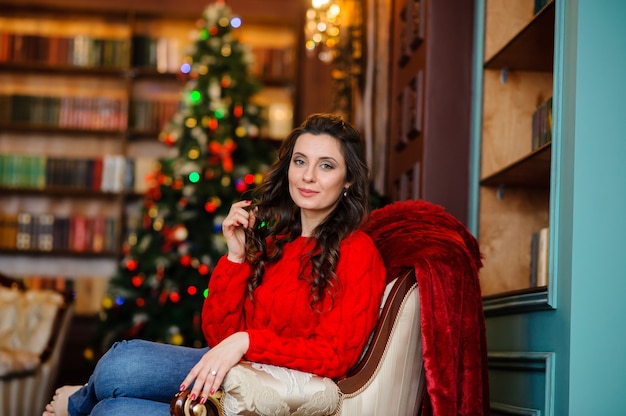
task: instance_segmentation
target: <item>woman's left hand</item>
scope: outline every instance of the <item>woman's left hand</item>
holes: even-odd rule
[[[193,382],[193,387],[190,396],[192,400],[197,397],[201,397],[202,404],[208,396],[218,390],[229,370],[240,361],[247,350],[249,346],[249,337],[247,332],[238,332],[231,335],[214,347],[209,350],[191,370],[182,383],[181,390],[183,390]]]

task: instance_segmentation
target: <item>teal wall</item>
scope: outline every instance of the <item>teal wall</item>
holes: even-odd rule
[[[571,316],[569,405],[570,415],[609,415],[626,414],[626,262],[626,0],[578,0],[577,27],[574,125],[573,150],[573,206],[571,272]]]
[[[527,409],[541,409],[541,416],[603,416],[626,415],[626,243],[626,0],[556,0],[554,91],[553,161],[551,185],[550,303],[555,309],[488,317],[486,321],[489,354],[520,366],[489,372],[498,376],[491,380],[492,403],[505,410],[496,414],[528,414]],[[472,178],[474,187],[470,189],[471,229],[476,232],[480,124],[482,99],[477,92],[474,108]],[[476,55],[482,56],[484,0],[476,0]],[[476,58],[474,88],[478,92],[482,90],[482,61]],[[532,366],[543,361],[546,365],[535,373]],[[524,358],[516,361],[516,354]]]

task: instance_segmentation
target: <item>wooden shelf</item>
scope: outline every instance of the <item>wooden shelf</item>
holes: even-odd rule
[[[155,69],[147,68],[136,67],[129,70],[130,76],[136,79],[142,79],[165,80],[163,81],[169,80],[174,81],[179,80],[177,73],[165,72],[159,72]]]
[[[106,192],[91,189],[63,187],[57,187],[40,189],[36,188],[24,188],[0,187],[0,194],[5,195],[34,195],[54,197],[58,198],[62,197],[83,198],[114,199],[120,196],[120,193]]]
[[[548,188],[550,184],[551,148],[551,143],[547,143],[523,158],[517,161],[495,173],[486,177],[481,180],[480,184],[484,186],[518,186],[544,188]]]
[[[129,72],[129,68],[103,67],[96,67],[69,65],[49,65],[38,62],[2,62],[0,65],[0,72],[20,72],[24,74],[39,74],[65,76],[70,75],[81,75],[98,77],[119,78],[126,77]]]
[[[525,27],[509,42],[498,52],[484,64],[484,69],[495,69],[522,70],[548,72],[553,71],[554,49],[554,35],[555,5],[553,0],[539,12],[535,16],[531,22]]]
[[[81,136],[89,135],[101,137],[104,136],[121,136],[125,134],[125,131],[121,130],[95,129],[66,128],[53,125],[24,123],[11,123],[9,124],[0,124],[0,130],[5,131],[9,131],[13,133],[37,133],[54,134],[58,135],[61,134],[71,136]]]
[[[0,249],[0,254],[22,255],[35,256],[46,256],[50,257],[67,256],[83,258],[107,258],[118,257],[120,253],[114,252],[95,252],[83,251],[61,250],[53,250],[49,251],[39,250],[29,250],[7,249]]]
[[[512,2],[500,0],[486,0],[485,5],[485,43],[486,57],[483,67],[483,88],[481,100],[483,104],[481,146],[481,174],[479,192],[478,230],[479,242],[486,259],[481,274],[481,287],[486,313],[497,314],[526,310],[548,309],[548,290],[545,286],[537,288],[529,277],[537,263],[533,257],[537,254],[530,250],[534,232],[550,227],[550,199],[553,143],[549,142],[532,150],[530,139],[538,133],[551,129],[552,121],[548,116],[538,112],[538,106],[552,96],[554,85],[553,72],[556,10],[554,0],[548,2],[543,8],[533,15],[532,2],[528,0]]]

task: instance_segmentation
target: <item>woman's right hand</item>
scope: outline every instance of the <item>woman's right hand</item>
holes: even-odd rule
[[[250,199],[234,203],[231,207],[229,213],[222,223],[222,231],[226,241],[228,249],[228,259],[233,262],[242,263],[245,261],[246,255],[245,247],[246,239],[245,229],[253,228],[256,218],[254,211],[249,209],[251,203]]]

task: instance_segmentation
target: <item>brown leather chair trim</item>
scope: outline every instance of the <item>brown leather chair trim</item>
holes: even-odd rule
[[[414,269],[409,269],[399,273],[398,278],[389,294],[384,306],[369,347],[364,356],[357,366],[350,370],[344,378],[337,380],[337,385],[343,394],[351,394],[362,388],[374,375],[378,367],[383,355],[400,308],[406,295],[416,283],[416,279]]]

